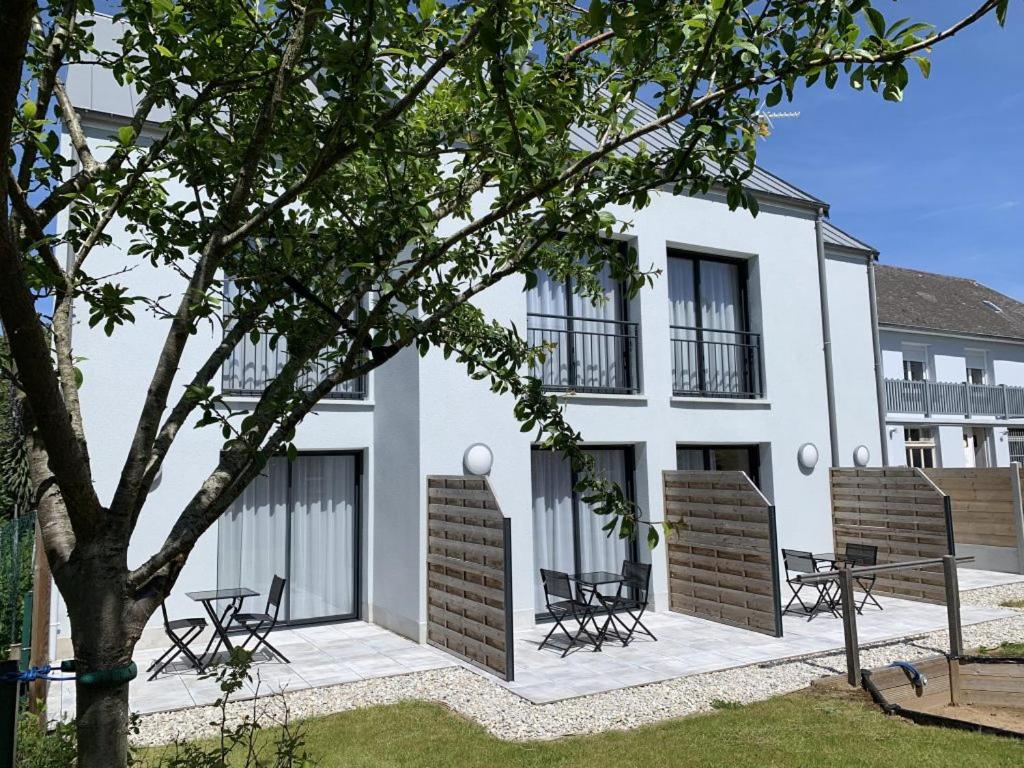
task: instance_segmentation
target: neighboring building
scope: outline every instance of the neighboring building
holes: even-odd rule
[[[1006,467],[1012,461],[1024,462],[1024,304],[972,280],[880,265],[876,269],[878,315],[885,381],[890,464],[924,467]]]
[[[608,280],[606,304],[594,308],[573,295],[573,286],[544,279],[528,292],[522,279],[510,279],[481,294],[478,304],[490,316],[527,330],[530,339],[558,342],[558,352],[536,374],[565,401],[569,417],[606,473],[621,482],[650,521],[663,520],[662,471],[677,468],[744,469],[776,505],[780,546],[819,551],[832,546],[828,466],[852,466],[855,449],[865,445],[876,467],[881,455],[869,274],[876,252],[823,221],[826,204],[758,168],[748,183],[760,201],[760,216],[730,210],[719,192],[693,198],[657,191],[644,211],[615,211],[634,223],[627,239],[638,251],[640,264],[661,269],[661,278],[630,301]],[[667,608],[668,571],[664,549],[606,538],[573,489],[572,473],[558,456],[538,451],[513,417],[511,400],[468,378],[463,368],[434,351],[422,358],[410,348],[368,377],[325,400],[297,431],[298,460],[276,459],[195,549],[168,604],[172,616],[196,612],[185,591],[242,584],[265,588],[274,572],[288,577],[287,621],[297,622],[365,618],[422,641],[426,624],[426,475],[461,473],[466,446],[483,441],[494,451],[491,481],[512,530],[515,623],[529,626],[541,610],[538,567],[619,569],[624,556],[652,562],[655,608]],[[166,324],[146,313],[111,339],[86,324],[83,311],[76,326],[75,353],[84,359],[83,416],[92,441],[105,447],[93,456],[95,481],[102,498],[114,487]],[[133,563],[158,547],[178,510],[212,466],[221,442],[217,429],[182,429],[139,524],[130,559]],[[102,71],[73,69],[68,84],[96,151],[129,112],[132,94],[98,78]],[[234,408],[250,407],[278,362],[264,345],[247,343],[223,370],[222,393]],[[164,295],[182,290],[178,275],[145,262],[120,277],[132,294]],[[209,328],[184,360],[182,373],[217,343],[219,331]],[[112,247],[96,253],[94,273],[118,271],[124,256]],[[796,455],[805,442],[817,446],[821,459],[815,468],[801,468]],[[835,386],[830,409],[826,353],[831,347]],[[156,619],[142,642],[165,642]],[[60,607],[56,619],[65,640],[68,624]],[[114,245],[126,245],[129,235],[114,229]],[[99,45],[110,29],[95,28]]]

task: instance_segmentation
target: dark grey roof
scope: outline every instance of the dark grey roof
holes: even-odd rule
[[[879,265],[876,270],[879,324],[913,329],[967,334],[1024,341],[1024,304],[973,280],[884,265]]]
[[[867,244],[835,226],[835,225],[828,221],[823,221],[823,234],[826,245],[848,250],[858,251],[875,256],[879,255],[877,249]]]

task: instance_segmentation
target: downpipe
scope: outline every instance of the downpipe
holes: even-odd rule
[[[839,444],[838,437],[831,327],[827,279],[827,266],[823,231],[824,207],[818,207],[815,217],[815,227],[822,329],[830,444],[831,467],[835,468],[839,466]]]

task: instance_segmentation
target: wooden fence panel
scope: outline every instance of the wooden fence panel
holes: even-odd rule
[[[514,680],[510,529],[486,478],[473,476],[428,476],[427,481],[428,522],[427,593],[428,642],[507,680]]]
[[[1005,469],[987,469],[964,468],[960,469],[930,469],[923,471],[951,500],[953,525],[957,544],[969,544],[1017,548],[1017,536],[1013,516],[1013,487],[1009,471]]]
[[[663,474],[666,519],[675,526],[667,537],[670,607],[674,611],[779,637],[782,631],[775,510],[743,472],[667,471]]]
[[[831,484],[835,551],[842,554],[847,543],[860,543],[878,546],[878,564],[938,557],[954,552],[949,498],[917,468],[898,467],[882,469],[831,469]],[[877,593],[939,603],[946,602],[942,566],[931,568],[879,574],[873,590]]]

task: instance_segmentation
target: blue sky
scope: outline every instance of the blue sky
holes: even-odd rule
[[[934,48],[930,79],[924,80],[914,66],[902,104],[885,103],[877,93],[858,93],[846,86],[830,91],[819,85],[797,94],[792,106],[783,101],[776,110],[800,110],[800,118],[775,121],[775,133],[758,147],[760,165],[831,204],[831,221],[880,250],[881,262],[973,278],[1024,301],[1024,185],[1024,47],[1020,42],[1024,27],[1024,3],[1011,2],[1005,29],[988,18]],[[978,5],[972,0],[905,0],[888,9],[886,3],[878,4],[891,19],[910,17],[946,26]]]

